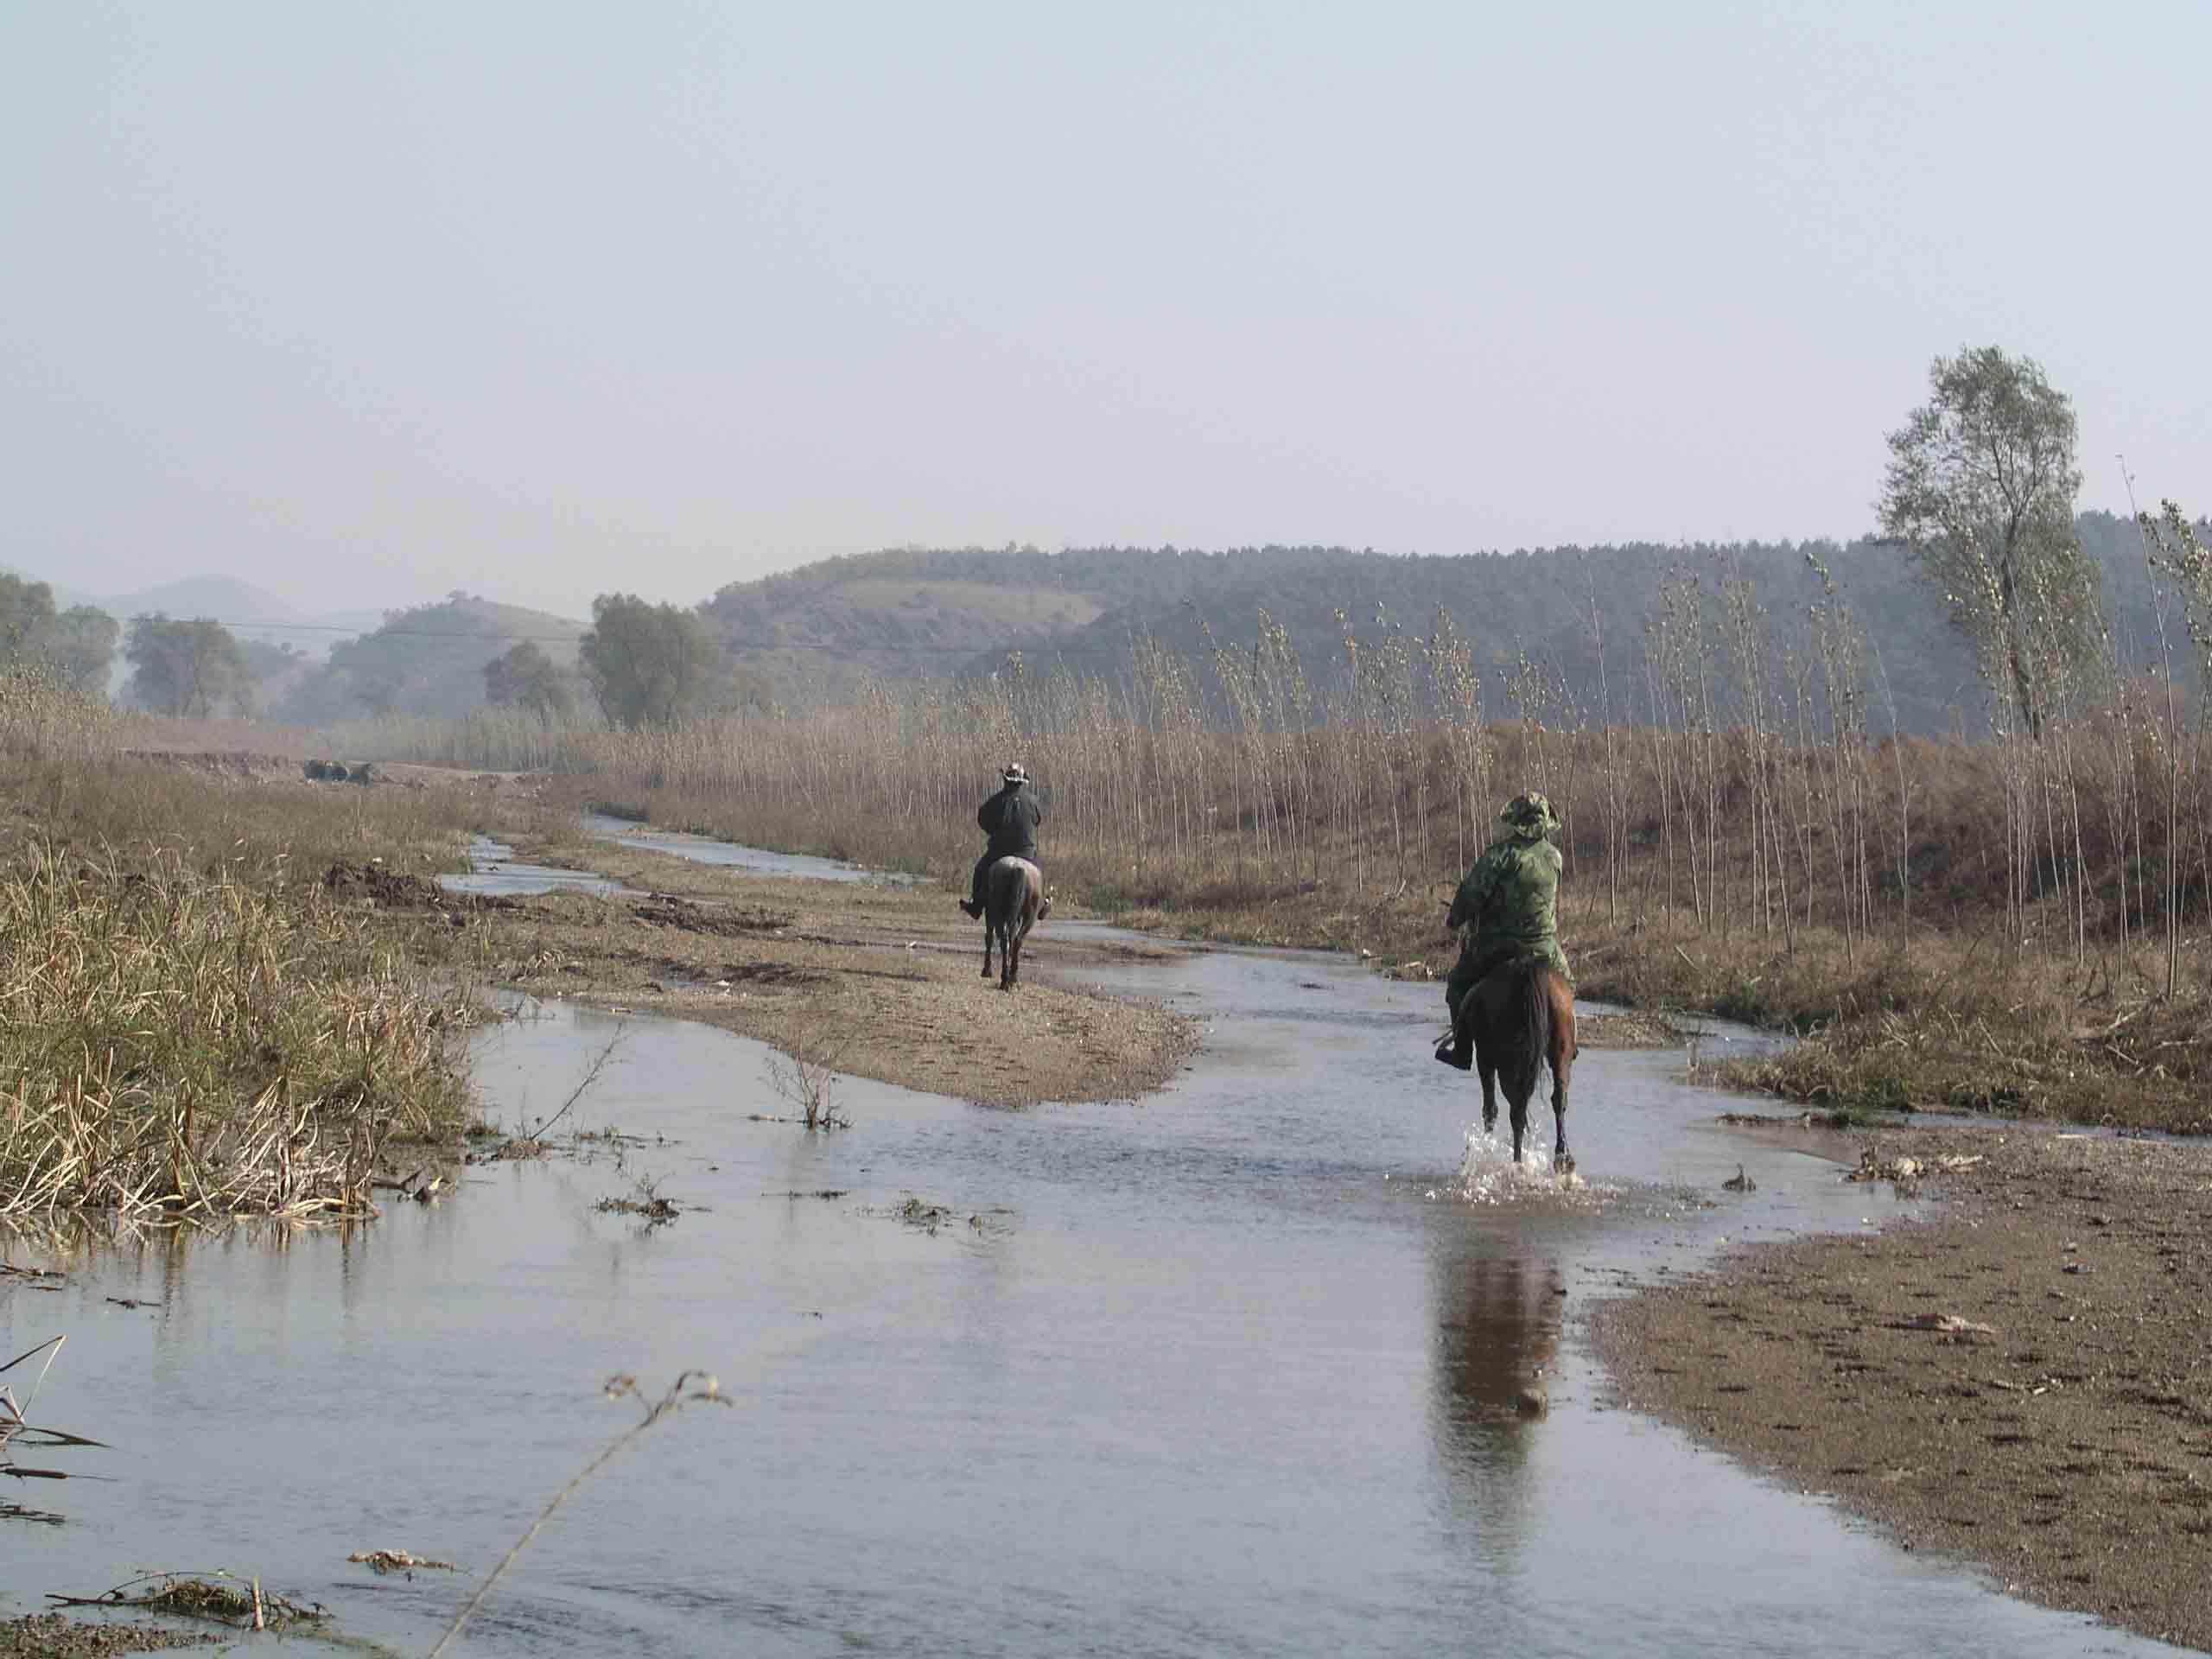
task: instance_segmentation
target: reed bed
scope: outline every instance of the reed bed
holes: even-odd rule
[[[868,683],[848,706],[722,711],[631,731],[493,711],[442,731],[392,728],[397,757],[543,771],[553,797],[741,841],[959,879],[979,847],[972,812],[1006,760],[1023,760],[1046,812],[1042,861],[1055,887],[1128,918],[1217,938],[1347,945],[1427,957],[1448,951],[1442,906],[1514,792],[1542,790],[1562,817],[1562,925],[1570,955],[1599,969],[1585,984],[1854,1034],[1846,1075],[1871,1079],[1886,1053],[1951,1060],[1976,1048],[2020,1076],[2061,1077],[2069,1066],[2205,1101],[2212,1040],[2177,1027],[2146,1051],[2072,1040],[2147,1003],[2207,1011],[2207,933],[2212,931],[2212,709],[2189,687],[2212,683],[2212,554],[2172,508],[2141,525],[2158,607],[2156,639],[2124,645],[2101,626],[2009,635],[1986,662],[1979,709],[1942,738],[1901,729],[1878,639],[1866,637],[1841,586],[1815,558],[1789,595],[1764,594],[1720,553],[1677,561],[1637,639],[1610,640],[1593,592],[1586,640],[1597,672],[1572,685],[1541,659],[1477,664],[1446,612],[1421,626],[1338,613],[1335,639],[1295,642],[1264,612],[1237,638],[1199,624],[1200,651],[1176,653],[1141,638],[1117,672],[1030,674],[1017,653],[993,673],[956,683]],[[1877,1027],[1885,1017],[1944,1011],[1955,1019],[1916,1047]],[[1944,1071],[1942,1097],[2002,1103],[2010,1087]],[[2038,614],[2095,619],[2096,594],[2044,594]],[[2021,673],[2033,675],[2035,722],[2019,717]]]
[[[251,884],[318,881],[331,863],[380,858],[395,873],[425,874],[466,868],[465,830],[480,826],[485,804],[460,789],[304,785],[293,772],[276,779],[234,776],[155,757],[111,755],[67,764],[0,755],[0,836],[46,834],[67,842],[168,854],[205,874],[226,874]]]
[[[1724,723],[1732,709],[1692,666],[1661,663],[1656,706],[1601,723],[1533,668],[1510,689],[1503,720],[1466,692],[1454,717],[1440,717],[1428,684],[1369,720],[1340,699],[1279,698],[1277,715],[1230,730],[1208,723],[1186,686],[1140,706],[1123,686],[1059,677],[1013,696],[1003,686],[878,686],[857,706],[715,715],[632,732],[577,724],[563,729],[550,758],[553,793],[676,828],[947,877],[958,876],[978,850],[972,812],[1005,759],[1023,758],[1046,810],[1043,860],[1055,885],[1114,910],[1267,910],[1350,918],[1443,899],[1496,829],[1496,811],[1513,791],[1541,788],[1563,817],[1564,919],[1690,939],[1751,934],[1790,950],[1802,933],[1832,935],[1853,958],[1940,933],[1994,931],[1998,949],[2034,950],[2073,961],[2174,941],[2173,977],[2182,979],[2181,932],[2206,920],[2212,887],[2212,747],[2184,719],[2152,721],[2155,686],[2125,684],[2070,728],[2064,748],[1872,734],[1832,720],[1827,691],[1794,684],[1786,721],[1761,692],[1764,718]]]
[[[173,849],[137,856],[77,850],[39,836],[17,846],[0,880],[0,1215],[35,1216],[70,1207],[175,1217],[251,1214],[299,1219],[368,1214],[372,1174],[381,1150],[396,1136],[450,1136],[461,1128],[467,1096],[448,1044],[465,1013],[458,1000],[435,995],[362,918],[338,908],[311,887],[250,883],[233,869],[199,869]]]

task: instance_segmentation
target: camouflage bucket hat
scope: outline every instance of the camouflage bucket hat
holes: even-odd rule
[[[1559,822],[1545,796],[1540,792],[1530,791],[1517,796],[1510,801],[1501,814],[1502,821],[1516,830],[1529,835],[1540,836],[1556,827]]]

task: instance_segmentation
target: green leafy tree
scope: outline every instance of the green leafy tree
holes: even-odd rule
[[[57,613],[49,584],[0,574],[0,664],[43,664],[54,669],[73,690],[103,694],[120,628],[112,618],[92,606],[79,606]]]
[[[608,719],[628,727],[664,722],[708,704],[721,689],[718,645],[697,613],[670,604],[652,605],[632,594],[602,594],[594,601],[594,626],[580,641],[580,658],[586,678]]]
[[[561,668],[537,643],[526,639],[484,665],[486,700],[493,705],[523,708],[550,721],[567,719],[575,714],[577,700],[572,675]]]
[[[105,694],[121,629],[115,619],[93,606],[77,606],[59,613],[54,621],[47,655],[73,688],[88,693]]]
[[[2030,737],[2040,737],[2048,710],[2045,680],[2085,662],[2096,640],[2097,578],[2077,536],[2072,505],[2082,479],[2075,457],[2075,421],[2069,400],[2049,384],[2040,365],[1992,346],[1936,359],[1930,369],[1930,399],[1886,439],[1891,453],[1878,505],[1884,537],[1904,547],[1923,582],[1945,598],[1954,626],[1971,641],[1993,688],[2010,699]]]
[[[204,719],[222,707],[240,711],[250,704],[253,677],[236,639],[213,619],[175,620],[156,613],[132,619],[124,650],[133,671],[125,692],[130,701],[155,712]]]
[[[28,662],[43,657],[55,622],[56,612],[51,588],[47,583],[32,582],[10,575],[0,575],[0,663]]]

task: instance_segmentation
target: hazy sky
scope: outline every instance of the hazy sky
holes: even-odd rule
[[[0,0],[0,562],[103,592],[226,570],[312,607],[421,601],[455,587],[579,614],[605,588],[694,601],[724,582],[880,544],[1325,543],[1440,553],[1576,541],[1847,536],[1869,527],[1887,431],[1924,395],[1930,356],[1990,341],[2037,358],[2078,408],[2088,505],[2125,506],[2114,452],[2126,451],[2141,494],[2212,509],[2211,236],[2203,211],[2212,4],[1874,3],[1048,5],[195,3]]]

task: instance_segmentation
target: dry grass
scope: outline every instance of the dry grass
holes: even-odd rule
[[[312,887],[250,880],[238,867],[199,868],[176,849],[129,855],[32,837],[19,842],[0,880],[0,1214],[27,1215],[77,1207],[177,1216],[247,1213],[295,1217],[367,1214],[372,1169],[394,1135],[449,1136],[462,1127],[467,1095],[447,1046],[467,1004],[423,989],[420,970],[359,916],[340,909]],[[235,864],[283,868],[282,854]]]
[[[0,671],[0,753],[61,760],[79,760],[114,749],[120,743],[127,719],[105,700],[75,690],[52,670],[41,664],[15,664]]]
[[[1808,1104],[1871,1109],[1960,1112],[2212,1132],[2212,1001],[2200,991],[2166,999],[2156,951],[2107,950],[2078,968],[2070,959],[2008,950],[1987,933],[1924,935],[1910,949],[1850,951],[1831,933],[1800,934],[1794,950],[1778,950],[1755,938],[1649,939],[1624,931],[1598,931],[1575,961],[1584,994],[1637,1007],[1694,1010],[1797,1032],[1804,1040],[1780,1053],[1715,1067],[1714,1079]]]
[[[481,819],[483,804],[458,789],[357,788],[299,783],[295,772],[276,779],[202,771],[161,760],[119,756],[72,765],[0,757],[0,845],[25,836],[48,836],[69,844],[164,853],[205,874],[222,873],[252,884],[315,881],[332,863],[380,857],[393,872],[425,874],[466,868],[464,830]]]

